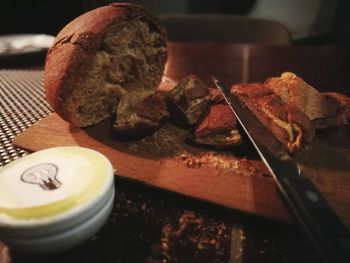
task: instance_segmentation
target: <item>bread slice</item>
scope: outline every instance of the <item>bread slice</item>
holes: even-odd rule
[[[257,83],[251,84],[239,84],[231,87],[231,92],[240,99],[240,100],[274,136],[284,147],[289,153],[294,153],[299,150],[302,149],[305,144],[311,142],[314,135],[314,129],[307,115],[305,114],[293,105],[286,103],[280,96],[276,95],[271,88],[263,84]]]
[[[115,134],[120,139],[129,139],[140,138],[151,135],[163,125],[170,115],[166,109],[166,104],[162,96],[158,93],[150,91],[139,90],[137,91],[132,91],[125,94],[118,105],[116,121],[113,126]]]
[[[328,115],[330,105],[324,96],[317,90],[302,79],[293,73],[289,72],[285,72],[279,77],[270,78],[266,80],[264,84],[268,87],[285,102],[292,105],[296,107],[306,115],[307,115],[311,122],[312,121],[319,118],[323,118]]]
[[[223,102],[219,104],[214,104],[210,105],[209,111],[203,119],[204,120],[200,121],[190,136],[190,139],[194,142],[201,145],[210,146],[218,149],[222,149],[237,145],[242,143],[242,138],[237,129],[237,124],[236,119],[231,109],[226,103]]]
[[[201,79],[194,75],[192,75],[182,79],[166,96],[166,100],[171,117],[172,122],[181,126],[188,126],[186,127],[194,126],[203,116],[206,112],[210,103],[211,96],[209,90],[207,86]]]
[[[60,31],[48,52],[45,65],[45,75],[44,84],[47,101],[57,114],[66,120],[80,127],[96,124],[114,113],[121,98],[124,93],[138,89],[155,90],[160,82],[163,73],[167,55],[166,42],[166,32],[164,27],[157,18],[142,7],[138,5],[126,3],[116,3],[108,6],[101,7],[86,13],[72,21]]]
[[[327,115],[322,118],[315,119],[312,122],[316,129],[322,129],[331,128],[348,124],[350,119],[350,98],[345,95],[339,93],[333,92],[325,92],[320,94],[327,100],[328,104],[328,110]]]
[[[334,92],[321,93],[302,79],[291,72],[285,72],[280,77],[276,77],[266,80],[264,84],[273,90],[276,95],[280,96],[283,101],[296,107],[306,115],[312,123],[316,129],[324,129],[347,124],[350,114],[350,99],[346,96],[342,94]]]

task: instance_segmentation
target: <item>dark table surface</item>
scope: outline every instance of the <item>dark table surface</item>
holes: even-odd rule
[[[116,179],[117,192],[113,211],[106,225],[93,237],[82,245],[64,253],[48,256],[27,256],[9,252],[9,256],[13,262],[317,262],[309,246],[299,234],[293,226],[265,220],[233,211],[229,211],[215,206],[197,202],[183,197],[149,188],[129,182]]]
[[[293,224],[286,224],[235,211],[150,187],[116,177],[116,194],[114,208],[105,226],[92,238],[78,247],[60,254],[45,256],[31,256],[19,254],[0,244],[0,262],[171,262],[319,262],[311,247]],[[267,47],[225,44],[182,44],[170,43],[169,56],[166,74],[175,80],[189,74],[196,74],[207,80],[212,73],[227,82],[258,81],[270,76],[277,75],[286,70],[296,71],[319,84],[321,90],[339,85],[343,77],[338,70],[343,70],[342,49],[329,47],[318,48],[318,54],[314,49],[306,47],[301,49],[284,47]],[[0,167],[28,153],[24,150],[16,148],[10,143],[14,136],[39,119],[51,112],[42,94],[42,81],[30,84],[35,88],[21,95],[15,90],[24,83],[16,84],[15,78],[10,86],[3,81],[10,74],[22,74],[23,72],[0,70],[0,77]],[[16,100],[20,96],[28,96],[41,93],[38,100],[41,106],[34,108],[29,105],[22,110],[22,115],[14,120],[13,116],[20,115],[16,110],[6,109],[9,100]],[[322,63],[333,64],[326,74],[321,74],[315,67]],[[32,74],[43,74],[39,70]],[[42,61],[31,66],[37,67]],[[275,64],[279,58],[280,65]],[[317,58],[318,62],[310,59]]]

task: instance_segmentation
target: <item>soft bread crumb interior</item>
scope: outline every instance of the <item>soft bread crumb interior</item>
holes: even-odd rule
[[[81,127],[96,124],[114,113],[122,95],[128,91],[139,89],[153,90],[158,83],[157,76],[162,76],[162,60],[166,54],[166,48],[161,40],[162,36],[157,32],[152,31],[148,22],[142,20],[142,18],[138,18],[127,22],[122,22],[116,23],[110,26],[102,37],[101,44],[97,52],[91,55],[90,59],[83,63],[79,75],[71,76],[68,81],[70,85],[75,86],[73,94],[66,102],[69,115],[74,123]]]

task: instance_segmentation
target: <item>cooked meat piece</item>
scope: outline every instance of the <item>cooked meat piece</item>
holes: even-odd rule
[[[202,145],[211,146],[215,148],[221,149],[236,145],[241,143],[241,137],[237,129],[236,119],[230,108],[225,102],[221,104],[215,104],[211,105],[207,114],[194,130],[190,137],[191,140],[198,144]]]
[[[234,94],[240,99],[257,118],[275,137],[286,149],[289,153],[293,153],[302,148],[305,144],[310,142],[314,135],[314,129],[307,115],[306,115],[296,107],[287,103],[280,97],[275,94],[272,89],[262,84],[256,83],[252,84],[241,84],[232,86],[231,91]]]
[[[141,138],[152,134],[161,127],[169,117],[170,116],[166,109],[166,104],[160,95],[151,91],[145,91],[134,91],[126,93],[122,98],[118,106],[116,116],[116,121],[113,127],[116,135],[122,138]]]
[[[191,126],[195,125],[206,112],[208,108],[210,101],[210,95],[209,90],[205,83],[200,79],[193,75],[187,77],[183,79],[167,94],[166,99],[169,111],[171,115],[171,120],[176,124],[183,126]]]

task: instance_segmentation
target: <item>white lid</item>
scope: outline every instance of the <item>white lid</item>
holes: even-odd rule
[[[43,224],[75,216],[82,213],[87,209],[93,206],[107,194],[111,188],[113,184],[114,175],[112,166],[109,160],[103,155],[93,150],[75,146],[69,146],[65,147],[58,147],[40,151],[26,156],[11,163],[0,170],[0,226],[23,226]]]

